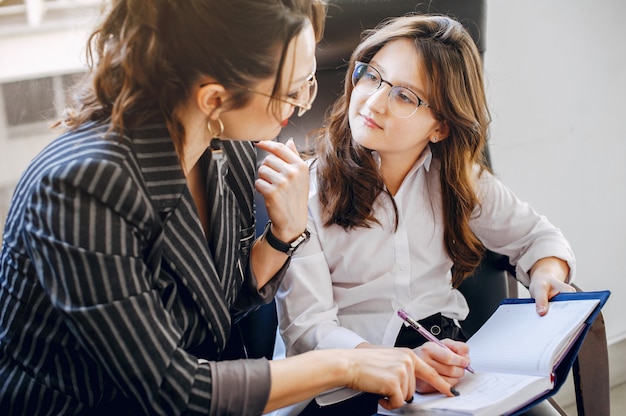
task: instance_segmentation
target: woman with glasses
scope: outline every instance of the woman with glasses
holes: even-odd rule
[[[310,240],[295,254],[277,296],[280,326],[288,356],[314,350],[337,348],[363,349],[400,346],[411,347],[453,385],[463,376],[469,356],[464,334],[459,324],[468,315],[468,306],[457,286],[476,269],[486,249],[508,255],[517,270],[517,278],[530,289],[540,315],[546,314],[547,300],[562,291],[574,291],[568,283],[574,272],[574,255],[561,232],[503,185],[486,167],[484,155],[490,118],[486,102],[480,56],[471,37],[459,22],[444,16],[413,16],[393,19],[370,31],[351,56],[344,93],[334,104],[319,140],[316,158],[312,162],[309,208]],[[451,352],[429,342],[402,321],[397,312],[402,309],[450,346]],[[321,409],[312,401],[303,414],[343,414],[358,407],[354,401]],[[361,395],[363,414],[373,414],[376,402]],[[419,391],[432,391],[432,387],[418,380]]]
[[[413,394],[416,377],[424,378],[450,396],[451,386],[407,348],[394,354],[381,351],[318,351],[279,361],[243,359],[227,361],[222,358],[233,324],[249,310],[272,299],[297,246],[307,238],[308,169],[291,142],[285,145],[271,141],[297,108],[300,116],[315,99],[315,48],[323,27],[326,6],[319,0],[153,0],[113,0],[89,41],[90,72],[84,83],[73,90],[74,103],[63,123],[66,130],[31,162],[16,189],[6,223],[0,259],[0,415],[127,414],[166,414],[257,415],[312,396],[331,388],[345,386],[377,393],[387,408],[398,407]],[[264,196],[271,221],[264,236],[255,240],[254,187]],[[255,143],[269,154],[256,175]]]

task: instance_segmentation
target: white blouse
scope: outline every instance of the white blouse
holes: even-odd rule
[[[277,295],[277,301],[280,329],[288,356],[314,349],[353,348],[363,342],[392,347],[403,322],[395,313],[400,307],[418,320],[439,312],[450,319],[464,320],[468,313],[468,306],[462,294],[451,287],[451,268],[453,264],[445,249],[439,176],[440,164],[427,147],[413,168],[407,175],[394,198],[399,212],[399,227],[394,233],[394,212],[389,195],[381,194],[375,202],[373,213],[383,226],[375,224],[370,228],[357,228],[347,231],[336,225],[326,227],[322,226],[316,180],[316,169],[312,168],[309,207],[310,241],[299,248],[292,260]],[[508,256],[516,267],[517,279],[528,287],[530,267],[540,258],[554,256],[566,260],[570,267],[570,282],[574,273],[575,259],[569,244],[560,231],[528,204],[518,199],[512,192],[490,173],[484,172],[477,181],[481,203],[469,225],[488,249]]]

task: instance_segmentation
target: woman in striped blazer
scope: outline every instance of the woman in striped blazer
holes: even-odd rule
[[[251,308],[271,300],[285,272],[294,243],[306,238],[308,171],[293,145],[270,142],[298,106],[300,116],[315,100],[315,45],[320,36],[325,15],[324,4],[316,0],[152,0],[114,0],[89,42],[90,73],[74,94],[75,104],[64,120],[66,131],[31,162],[16,189],[7,219],[0,258],[0,414],[90,414],[258,414],[311,397],[332,387],[345,386],[381,394],[384,407],[396,407],[413,395],[416,375],[450,395],[450,385],[408,350],[316,351],[283,360],[219,360],[234,322]],[[264,196],[271,222],[264,236],[253,242],[255,224],[253,196],[254,187]],[[269,154],[255,176],[255,142]]]

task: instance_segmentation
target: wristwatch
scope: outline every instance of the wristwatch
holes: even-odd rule
[[[299,246],[306,242],[310,239],[310,234],[307,229],[291,243],[286,243],[280,240],[273,235],[271,231],[271,221],[268,221],[265,227],[262,237],[267,241],[270,246],[276,250],[284,253],[289,256],[293,255]]]

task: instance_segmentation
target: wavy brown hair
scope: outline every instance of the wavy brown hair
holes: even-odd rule
[[[74,89],[72,98],[73,104],[62,123],[73,130],[87,121],[110,123],[110,130],[121,134],[126,128],[156,121],[166,121],[176,148],[180,152],[184,130],[175,110],[188,99],[192,89],[202,77],[211,76],[227,87],[234,84],[250,88],[260,80],[273,76],[279,81],[288,43],[311,21],[318,41],[322,35],[326,10],[325,1],[317,0],[113,0],[106,11],[104,19],[91,35],[87,47],[87,59],[90,70],[85,80]],[[230,108],[241,108],[250,99],[250,93],[244,88],[232,88],[233,97]],[[274,95],[281,96],[280,82],[275,82]]]
[[[430,146],[434,156],[441,164],[440,177],[444,223],[444,241],[448,254],[454,263],[452,284],[456,287],[475,270],[485,252],[484,246],[470,229],[469,222],[474,210],[480,206],[473,182],[473,168],[478,165],[480,172],[489,169],[484,158],[490,118],[485,95],[481,57],[469,33],[458,21],[446,16],[422,15],[411,15],[385,21],[376,28],[368,32],[352,54],[346,76],[344,93],[334,104],[329,114],[326,127],[318,139],[317,160],[319,195],[323,209],[323,221],[326,226],[335,224],[347,229],[355,227],[370,227],[378,222],[373,215],[373,203],[381,193],[388,193],[371,151],[361,146],[352,139],[348,118],[349,101],[353,88],[350,80],[356,61],[369,62],[378,51],[390,41],[407,38],[413,41],[426,73],[429,102],[436,120],[446,123],[449,128],[449,137]]]

